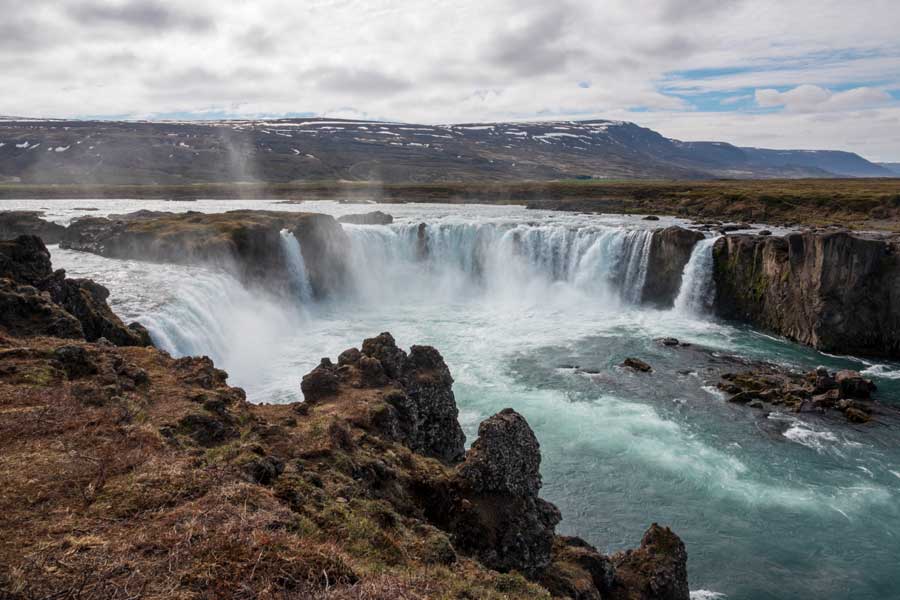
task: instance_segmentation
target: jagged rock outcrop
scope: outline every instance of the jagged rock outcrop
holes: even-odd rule
[[[687,557],[686,549],[681,539],[667,527],[661,527],[654,523],[643,536],[639,549],[617,553],[611,557],[615,570],[615,582],[610,591],[604,598],[615,600],[688,600],[690,596],[686,569]]]
[[[465,438],[457,419],[458,411],[452,389],[453,380],[446,364],[438,351],[430,346],[412,346],[408,354],[397,346],[391,334],[386,332],[364,341],[361,350],[351,348],[341,354],[336,365],[326,358],[311,372],[302,378],[301,389],[307,402],[315,402],[338,394],[343,386],[373,388],[384,388],[385,410],[378,415],[377,425],[385,435],[402,443],[414,451],[451,463],[458,462],[463,457]]]
[[[106,302],[110,291],[89,279],[67,279],[63,270],[53,271],[49,253],[40,238],[33,236],[22,236],[14,240],[0,243],[0,328],[17,337],[43,335],[92,341],[104,338],[119,346],[145,346],[151,344],[149,334],[144,327],[136,323],[127,326],[115,315]]]
[[[718,240],[714,246],[714,277],[716,288],[715,308],[719,316],[744,322],[825,351],[871,356],[900,357],[900,244],[895,240],[865,237],[842,232],[806,232],[783,236],[728,235]]]
[[[447,527],[454,532],[456,543],[466,552],[477,555],[484,564],[501,571],[518,570],[534,578],[550,564],[556,524],[562,519],[559,510],[552,504],[538,497],[541,486],[540,464],[541,460],[539,445],[533,432],[523,417],[511,409],[506,409],[480,423],[478,438],[467,453],[465,460],[457,469],[457,494],[447,512]]]
[[[833,373],[822,367],[807,373],[798,373],[773,364],[761,364],[748,371],[723,373],[717,387],[728,395],[730,403],[745,404],[754,408],[786,408],[795,412],[814,412],[841,411],[850,422],[862,423],[870,420],[874,404],[870,400],[876,389],[875,384],[856,371],[844,370]]]
[[[344,215],[337,218],[338,222],[343,223],[365,225],[388,225],[394,222],[393,216],[381,211],[375,211],[367,213]]]
[[[186,264],[209,263],[235,270],[240,277],[279,284],[285,282],[286,260],[282,247],[281,231],[287,229],[295,235],[300,244],[313,292],[321,296],[338,291],[346,282],[346,251],[350,241],[333,217],[322,214],[269,211],[237,210],[223,213],[209,214],[192,211],[181,213],[145,211],[107,217],[82,217],[72,222],[60,243],[61,247],[90,252],[109,257]]]
[[[694,245],[705,237],[702,233],[677,226],[673,226],[654,231],[651,240],[647,267],[648,276],[642,292],[642,301],[663,308],[670,308],[678,294],[682,280],[682,273],[690,258]]]
[[[34,235],[39,237],[47,244],[56,244],[60,242],[65,231],[65,227],[41,218],[43,213],[39,211],[0,211],[0,240],[14,239],[23,235]]]

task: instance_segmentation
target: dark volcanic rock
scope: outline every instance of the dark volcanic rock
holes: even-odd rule
[[[821,367],[809,373],[798,373],[774,364],[762,363],[747,371],[723,374],[717,388],[730,395],[729,402],[745,404],[754,408],[781,407],[800,413],[813,411],[822,412],[834,410],[843,412],[847,419],[854,422],[868,421],[872,403],[868,401],[876,388],[872,381],[862,377],[858,372],[846,370],[834,374]],[[859,418],[862,413],[866,419]]]
[[[307,402],[315,402],[336,394],[339,388],[339,381],[334,366],[329,359],[323,358],[319,366],[302,378],[301,385],[301,390]]]
[[[149,335],[141,325],[126,326],[112,311],[107,304],[108,290],[94,281],[83,279],[66,279],[64,270],[52,271],[49,253],[40,238],[33,236],[22,236],[13,241],[0,242],[0,277],[2,282],[0,303],[4,308],[0,317],[0,325],[11,334],[19,336],[46,335],[91,341],[103,338],[119,346],[142,346],[150,344]]]
[[[642,537],[640,548],[616,554],[611,558],[616,570],[616,583],[610,593],[604,597],[613,600],[690,600],[687,575],[687,553],[683,542],[667,527],[661,527],[654,523]]]
[[[32,235],[40,237],[45,244],[56,244],[60,242],[66,228],[58,224],[47,221],[41,218],[42,213],[38,211],[0,211],[0,240],[14,239],[23,235]]]
[[[37,287],[42,286],[45,280],[53,274],[50,253],[40,238],[33,235],[25,235],[9,241],[0,241],[0,277],[10,279],[22,285]]]
[[[540,472],[541,457],[539,444],[532,430],[523,417],[511,409],[506,409],[482,422],[479,427],[479,436],[467,453],[465,462],[459,468],[460,475],[472,490],[481,493],[500,493],[518,496],[536,496],[542,484]]]
[[[462,497],[449,512],[449,529],[454,532],[457,547],[476,555],[487,566],[502,571],[515,569],[533,577],[539,575],[550,563],[556,524],[562,519],[558,509],[537,496],[541,486],[539,444],[524,418],[511,409],[506,409],[481,423],[478,437],[466,455],[466,460],[457,470]]]
[[[785,237],[742,235],[728,236],[717,241],[714,248],[715,309],[719,316],[744,322],[825,351],[836,351],[847,354],[900,357],[900,244],[891,240],[866,238],[842,232],[816,233],[794,233]]]
[[[702,233],[676,226],[655,231],[652,236],[647,269],[648,275],[642,293],[642,301],[664,308],[670,308],[678,294],[681,284],[683,271],[697,242],[705,238]]]
[[[393,216],[380,211],[374,211],[369,213],[359,214],[355,214],[345,215],[338,218],[338,222],[343,223],[365,225],[388,225],[393,223]]]
[[[624,367],[629,368],[635,371],[648,373],[652,371],[652,367],[647,363],[639,359],[630,357],[624,360],[621,366]]]
[[[16,285],[14,281],[7,279],[0,279],[0,328],[15,337],[48,336],[69,339],[84,339],[84,334],[80,321],[54,302],[47,293],[26,285]]]
[[[327,357],[312,371],[304,377],[301,386],[306,401],[314,403],[338,396],[344,386],[363,389],[384,388],[385,412],[379,414],[376,426],[383,434],[402,443],[418,453],[436,458],[448,463],[460,462],[465,452],[465,437],[458,422],[458,411],[452,389],[453,380],[446,364],[438,351],[430,346],[413,346],[408,354],[397,346],[391,334],[386,332],[363,342],[361,350],[353,348],[341,352],[336,366]]]

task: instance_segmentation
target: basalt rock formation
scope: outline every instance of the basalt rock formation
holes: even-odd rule
[[[0,211],[0,240],[14,239],[22,235],[35,235],[41,238],[45,244],[55,244],[59,243],[66,228],[41,218],[42,213],[38,211]]]
[[[465,437],[457,419],[458,413],[452,389],[453,379],[445,362],[437,350],[428,346],[412,346],[408,354],[397,346],[391,334],[386,332],[363,342],[361,351],[354,348],[346,350],[339,356],[337,366],[327,359],[302,379],[301,388],[308,403],[314,403],[340,394],[343,386],[378,388],[383,389],[384,408],[378,415],[377,424],[383,436],[401,443],[416,452],[439,459],[449,464],[458,462],[465,453]]]
[[[741,321],[824,351],[873,356],[900,357],[900,243],[891,239],[867,237],[841,232],[806,232],[783,236],[728,235],[718,240],[714,247],[714,277],[716,288],[716,311],[720,316]]]
[[[757,408],[786,408],[795,412],[819,412],[840,411],[852,423],[863,423],[870,420],[874,405],[871,400],[876,387],[872,381],[863,377],[856,371],[844,370],[833,373],[822,367],[808,373],[796,373],[774,365],[759,365],[754,369],[741,372],[729,372],[722,375],[718,388],[729,395],[729,401]]]
[[[689,260],[694,246],[705,237],[702,233],[676,226],[653,231],[648,260],[648,276],[642,292],[642,301],[663,308],[671,308],[681,286],[683,271]]]
[[[60,244],[64,248],[85,251],[109,257],[187,264],[208,263],[233,269],[241,277],[259,281],[284,282],[286,269],[284,253],[281,246],[281,231],[286,229],[292,232],[300,244],[314,293],[323,296],[336,291],[344,284],[346,267],[344,258],[349,241],[339,224],[330,216],[321,214],[246,210],[238,210],[215,214],[207,214],[194,211],[179,213],[144,211],[106,217],[83,217],[75,220],[67,229]]]
[[[151,344],[148,331],[136,323],[126,326],[112,311],[106,302],[110,291],[91,280],[66,278],[63,270],[53,271],[49,253],[40,238],[33,236],[22,236],[14,240],[0,242],[0,329],[19,337],[46,335],[62,338],[95,341],[103,338],[119,346],[145,346]]]

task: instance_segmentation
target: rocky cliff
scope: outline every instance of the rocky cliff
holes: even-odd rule
[[[642,301],[662,308],[671,308],[681,286],[683,271],[689,260],[694,246],[705,237],[702,233],[676,226],[653,231],[648,260],[648,276],[642,292]]]
[[[60,247],[90,252],[109,257],[189,264],[209,263],[231,269],[244,278],[282,282],[286,280],[285,256],[281,244],[281,230],[290,230],[300,242],[314,292],[324,296],[343,285],[345,266],[344,257],[349,240],[339,224],[330,216],[322,214],[243,210],[212,214],[189,211],[185,213],[143,211],[107,217],[83,217],[72,222],[62,237]]]
[[[741,321],[824,351],[898,358],[900,354],[900,242],[886,238],[873,238],[841,232],[807,232],[778,237],[767,237],[751,235],[730,235],[722,238],[714,245],[714,278],[716,286],[716,311],[720,316]]]
[[[386,333],[323,363],[302,379],[306,402],[287,405],[250,405],[208,358],[174,358],[151,347],[128,347],[49,335],[57,314],[39,310],[18,315],[28,325],[14,328],[8,319],[0,328],[0,512],[0,597],[76,597],[85,599],[266,597],[271,598],[546,598],[687,600],[686,552],[680,540],[670,530],[652,525],[637,550],[606,557],[582,540],[554,534],[560,511],[538,496],[541,486],[539,444],[525,420],[509,408],[486,420],[468,452],[457,420],[450,373],[437,349],[421,346],[403,352]],[[40,244],[26,238],[4,255],[4,280],[26,286],[50,266]]]

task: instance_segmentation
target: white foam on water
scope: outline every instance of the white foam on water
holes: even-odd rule
[[[783,434],[785,438],[791,441],[802,445],[821,453],[825,452],[828,447],[833,445],[839,443],[838,437],[833,433],[829,431],[818,431],[813,429],[805,423],[797,421],[792,424]]]
[[[702,589],[697,590],[690,590],[690,600],[717,600],[728,597],[725,594],[713,591]]]

